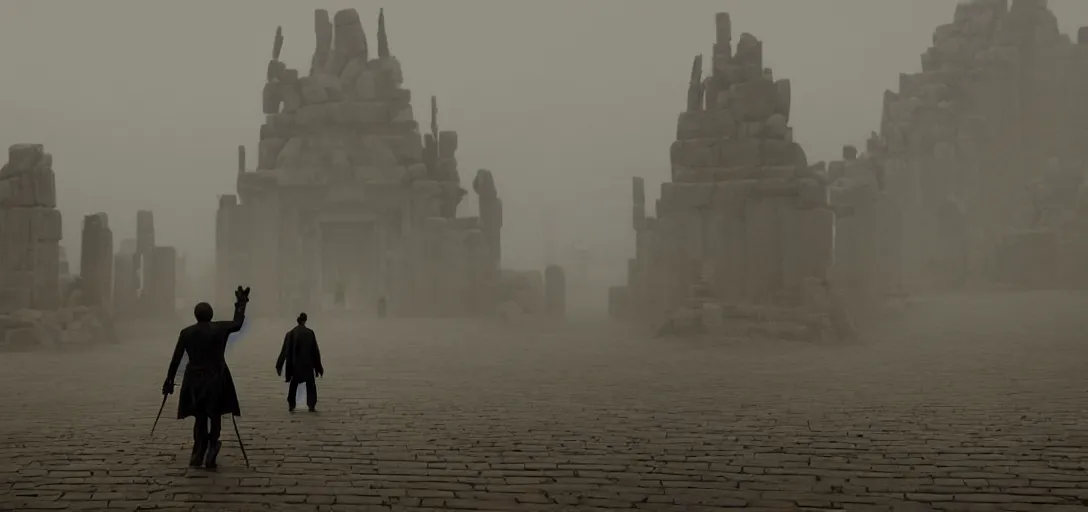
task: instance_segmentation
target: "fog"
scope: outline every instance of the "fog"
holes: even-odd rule
[[[305,70],[314,47],[312,9],[358,8],[373,45],[379,8],[386,8],[391,48],[404,66],[405,86],[413,91],[417,119],[426,122],[426,97],[439,97],[440,127],[461,133],[459,160],[464,183],[478,167],[494,170],[505,204],[504,267],[541,268],[547,255],[560,258],[575,244],[588,249],[596,263],[614,264],[618,273],[630,250],[630,176],[646,176],[651,197],[669,172],[668,147],[675,138],[675,118],[683,108],[692,55],[711,52],[714,12],[731,12],[735,34],[750,32],[765,41],[766,64],[794,83],[793,126],[811,161],[834,158],[843,143],[859,143],[878,124],[882,90],[896,87],[899,72],[915,70],[936,26],[952,19],[952,0],[685,0],[681,2],[619,0],[514,2],[508,0],[313,2],[287,0],[154,2],[143,0],[97,0],[93,2],[3,1],[0,5],[0,62],[4,63],[0,112],[0,142],[41,142],[54,155],[67,252],[76,269],[81,216],[100,210],[108,214],[117,241],[134,235],[136,209],[155,211],[157,237],[188,255],[191,269],[211,262],[216,195],[234,192],[235,146],[243,143],[254,156],[261,121],[260,92],[276,25],[285,33],[284,62]],[[1088,4],[1080,0],[1052,0],[1066,33],[1088,21]]]

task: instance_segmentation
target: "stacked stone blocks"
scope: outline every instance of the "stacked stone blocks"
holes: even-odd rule
[[[794,141],[789,123],[791,86],[789,80],[775,80],[773,72],[763,65],[762,43],[750,34],[740,35],[734,52],[730,15],[717,14],[712,73],[704,79],[701,55],[694,59],[688,87],[686,110],[678,117],[676,141],[671,146],[672,180],[663,184],[653,218],[646,213],[644,182],[637,178],[633,184],[633,221],[637,236],[635,258],[630,262],[627,286],[610,293],[615,304],[609,308],[616,316],[630,316],[658,323],[679,311],[703,310],[709,303],[721,311],[724,304],[751,304],[783,308],[803,308],[807,280],[825,280],[832,261],[834,212],[830,207],[825,177],[818,166],[810,167],[803,149]]]

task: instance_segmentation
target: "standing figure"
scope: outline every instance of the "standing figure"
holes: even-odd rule
[[[193,467],[205,466],[210,469],[217,468],[216,459],[221,447],[220,437],[222,415],[229,414],[240,417],[240,406],[231,374],[225,360],[224,354],[229,335],[240,330],[245,320],[245,311],[249,298],[250,289],[239,286],[235,292],[235,301],[233,320],[213,322],[213,308],[203,301],[194,307],[196,323],[182,330],[177,341],[162,390],[163,394],[172,394],[174,390],[174,378],[183,356],[187,354],[188,358],[180,391],[177,418],[181,419],[191,416],[195,418],[193,434],[194,442],[189,465]]]
[[[299,384],[305,383],[307,405],[310,412],[315,412],[317,397],[315,376],[322,377],[324,372],[315,333],[305,325],[307,321],[307,313],[299,313],[297,320],[298,325],[286,333],[281,351],[276,363],[276,369],[277,375],[282,375],[286,364],[286,373],[285,380],[290,383],[287,399],[290,412],[295,410],[296,398]]]

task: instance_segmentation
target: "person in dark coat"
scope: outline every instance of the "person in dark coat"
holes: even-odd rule
[[[277,375],[282,375],[286,364],[286,373],[285,380],[290,383],[287,399],[290,411],[294,411],[296,404],[296,397],[299,384],[305,383],[307,405],[310,412],[315,412],[317,394],[315,376],[322,377],[324,372],[315,333],[305,325],[307,321],[307,314],[303,312],[297,318],[297,326],[286,333],[281,351],[276,363],[276,369]]]
[[[171,395],[174,391],[174,378],[183,356],[188,354],[188,360],[179,394],[178,420],[191,416],[195,418],[193,434],[194,442],[189,466],[195,467],[204,466],[211,469],[217,468],[216,459],[221,447],[220,437],[222,415],[229,414],[240,417],[240,407],[233,379],[225,360],[224,353],[229,335],[240,330],[244,322],[250,289],[239,286],[235,292],[236,301],[232,320],[212,322],[213,310],[209,304],[202,302],[195,306],[194,313],[197,322],[181,331],[174,351],[162,392]]]

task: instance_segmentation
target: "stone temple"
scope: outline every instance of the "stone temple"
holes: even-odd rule
[[[384,13],[379,13],[376,50],[373,54],[359,16],[355,9],[344,9],[330,16],[327,10],[315,10],[316,47],[306,75],[278,60],[285,36],[277,29],[262,96],[265,123],[261,126],[255,170],[247,168],[245,147],[238,148],[237,194],[221,196],[216,224],[218,304],[230,304],[230,290],[238,283],[261,288],[261,296],[276,298],[253,304],[256,314],[279,314],[337,304],[352,310],[373,310],[383,298],[391,315],[455,316],[485,314],[494,310],[499,276],[502,206],[491,172],[479,170],[471,184],[479,205],[479,217],[457,218],[458,207],[468,192],[463,188],[456,157],[459,142],[457,132],[438,129],[438,102],[431,97],[429,133],[421,134],[399,60],[391,52]]]
[[[885,297],[930,292],[994,287],[1037,288],[1088,286],[1084,262],[1088,255],[1088,187],[1083,170],[1088,162],[1088,107],[1083,98],[1088,86],[1088,28],[1081,28],[1075,39],[1059,32],[1057,16],[1040,0],[975,0],[956,4],[950,22],[935,28],[932,46],[920,56],[921,71],[901,74],[898,91],[884,91],[882,121],[861,152],[847,145],[842,160],[829,164],[833,203],[852,214],[839,216],[836,225],[836,263],[831,277],[851,300],[851,309],[862,309]]]
[[[734,52],[730,16],[718,13],[711,75],[703,79],[703,57],[694,58],[685,111],[678,116],[677,139],[671,147],[672,180],[663,184],[653,217],[648,215],[643,180],[635,177],[633,195],[633,222],[637,237],[635,258],[629,261],[627,285],[610,290],[610,309],[616,316],[628,316],[657,325],[666,320],[728,335],[731,327],[738,336],[757,334],[808,339],[838,336],[827,303],[824,283],[833,260],[834,218],[824,175],[820,166],[810,166],[790,127],[791,89],[789,80],[776,80],[770,68],[764,68],[762,42],[749,34],[740,35]]]

